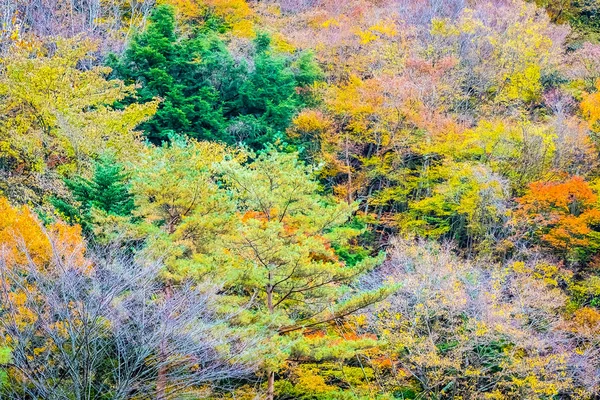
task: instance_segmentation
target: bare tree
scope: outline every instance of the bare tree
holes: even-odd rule
[[[42,38],[59,36],[66,37],[80,36],[100,40],[104,52],[121,50],[133,31],[138,27],[143,26],[155,2],[154,0],[110,0],[106,1],[94,0],[0,0],[0,22],[2,22],[2,30],[0,38],[6,51],[10,46],[6,46],[8,38],[16,33],[23,34],[32,34],[37,37]]]
[[[588,398],[597,392],[600,379],[597,372],[600,364],[598,340],[599,325],[583,311],[578,311],[580,317],[571,322],[561,311],[568,300],[559,282],[569,275],[568,271],[552,265],[548,260],[534,254],[525,262],[513,260],[503,264],[461,259],[454,254],[452,246],[423,241],[393,239],[386,264],[363,279],[364,289],[375,287],[383,281],[402,282],[402,287],[384,302],[376,305],[368,316],[370,329],[385,340],[394,373],[390,375],[393,385],[416,385],[422,392],[422,398],[461,398],[481,399],[493,392],[506,399],[538,398],[533,392],[542,388],[558,397]],[[520,385],[515,382],[531,382]]]
[[[159,278],[160,266],[143,264],[126,257],[101,257],[94,258],[93,267],[76,265],[68,258],[55,256],[51,270],[41,268],[30,261],[28,265],[10,266],[5,257],[0,258],[0,301],[0,329],[11,351],[11,361],[6,366],[9,382],[0,389],[0,397],[11,399],[94,399],[169,398],[205,386],[215,385],[224,380],[243,376],[252,371],[252,365],[245,360],[250,343],[227,327],[227,317],[217,316],[215,304],[217,288],[186,283],[166,291]],[[164,371],[166,379],[162,384],[156,381],[160,371]]]

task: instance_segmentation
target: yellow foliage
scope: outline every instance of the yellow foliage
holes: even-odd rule
[[[315,140],[320,140],[319,136],[324,133],[333,128],[333,122],[321,112],[316,110],[304,110],[296,116],[292,122],[292,126],[289,132],[292,137],[303,137]]]
[[[231,28],[231,32],[234,36],[248,38],[253,38],[255,34],[253,19],[254,13],[253,11],[245,0],[158,0],[158,4],[169,4],[175,7],[179,18],[186,20],[196,19],[203,16],[208,9],[213,14],[221,19]]]
[[[274,33],[272,36],[272,47],[276,52],[281,53],[292,53],[296,50],[295,46],[288,41],[284,36],[279,33]]]
[[[71,265],[86,272],[90,271],[91,265],[84,257],[85,247],[79,226],[68,226],[60,222],[52,225],[46,230],[35,217],[28,207],[11,207],[6,198],[0,197],[0,257],[8,268],[18,271],[17,274],[26,273],[32,268],[44,274],[52,274],[57,264],[66,265]],[[25,326],[35,322],[36,316],[27,306],[27,292],[30,296],[37,291],[34,287],[14,287],[9,289],[8,295],[11,303],[16,307],[14,316],[17,326]]]
[[[367,44],[378,39],[378,36],[373,33],[374,32],[368,31],[364,31],[360,29],[356,28],[354,31],[354,34],[359,37],[361,45],[362,44]]]
[[[197,0],[157,0],[157,4],[168,4],[174,6],[177,12],[178,17],[184,19],[183,20],[196,18],[200,16],[202,10],[201,6]]]
[[[55,169],[59,172],[71,171],[106,149],[111,149],[120,156],[135,155],[141,144],[137,139],[136,127],[155,112],[158,102],[129,106],[119,110],[113,109],[112,104],[134,93],[135,87],[124,85],[122,81],[106,79],[111,68],[100,66],[84,69],[79,68],[80,62],[89,62],[97,47],[93,41],[77,39],[57,39],[52,53],[40,47],[31,51],[24,49],[15,49],[8,58],[1,60],[0,69],[0,111],[7,117],[0,118],[0,157],[10,160],[19,174],[31,171],[43,172],[47,169]]]
[[[335,389],[335,387],[326,384],[325,379],[318,373],[319,371],[318,369],[298,368],[295,372],[297,376],[296,380],[296,384],[304,390],[305,390],[309,393],[319,394],[317,393],[325,393],[331,391]]]
[[[238,21],[242,19],[248,18],[254,14],[252,10],[245,0],[205,0],[205,3],[209,6],[214,8],[215,14],[223,18],[228,21]]]
[[[321,24],[322,27],[326,28],[333,27],[331,26],[339,27],[340,25],[340,24],[336,19],[332,18],[330,19],[328,19]]]
[[[467,34],[474,34],[477,30],[481,29],[485,29],[485,27],[481,20],[477,19],[474,15],[474,11],[471,9],[465,9],[461,18],[458,25],[461,32]]]
[[[430,31],[431,35],[438,35],[444,37],[452,36],[456,36],[460,34],[460,30],[450,22],[450,20],[446,18],[443,19],[439,18],[434,18],[431,23],[432,23]]]
[[[395,25],[393,21],[387,20],[388,21],[381,20],[377,24],[370,27],[369,30],[390,38],[396,37],[398,33]]]
[[[600,118],[600,78],[596,83],[597,92],[594,93],[584,94],[583,99],[580,106],[582,112],[588,121],[590,127],[593,127]]]
[[[526,65],[523,69],[519,69],[506,74],[505,79],[506,84],[503,90],[503,95],[509,100],[522,100],[526,102],[537,100],[541,94],[542,89],[541,78],[541,70],[539,65],[531,63],[533,64]]]
[[[569,330],[582,334],[591,338],[600,336],[600,312],[594,308],[584,307],[575,311],[573,317],[571,324],[569,324]]]
[[[245,38],[254,38],[256,34],[253,22],[249,20],[241,20],[243,21],[236,22],[232,24],[232,31],[231,31],[234,36]]]

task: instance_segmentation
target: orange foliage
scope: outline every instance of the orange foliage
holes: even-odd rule
[[[85,257],[85,246],[82,237],[81,227],[78,225],[71,226],[61,222],[51,225],[49,234],[54,248],[54,256],[59,257],[63,263],[68,263],[76,266],[84,271],[89,272],[91,268],[91,264]]]
[[[27,264],[29,261],[41,270],[46,270],[50,265],[54,256],[63,261],[70,261],[84,269],[88,269],[90,265],[84,258],[85,248],[81,234],[81,228],[77,226],[69,226],[60,222],[54,224],[46,231],[28,207],[12,207],[5,198],[0,198],[0,239],[2,256],[9,267]]]
[[[386,356],[381,356],[371,360],[371,363],[376,367],[380,369],[391,369],[393,365],[392,359]]]
[[[571,332],[587,337],[597,337],[600,333],[600,312],[594,308],[584,307],[575,311],[572,320],[567,324],[566,329]]]
[[[244,213],[241,217],[241,221],[245,223],[252,219],[261,221],[266,223],[268,221],[268,217],[266,216],[264,212],[252,210],[249,210]]]
[[[6,199],[0,197],[0,257],[8,268],[28,273],[28,267],[32,267],[45,274],[52,274],[53,269],[61,265],[70,265],[89,273],[91,265],[84,257],[85,249],[80,226],[69,226],[61,222],[50,225],[46,230],[28,207],[12,207]],[[22,326],[34,323],[37,317],[27,306],[28,297],[37,292],[33,286],[26,289],[15,287],[9,289],[9,282],[4,282],[4,289],[8,289],[7,295],[15,309],[14,319],[17,325]]]
[[[43,232],[38,222],[27,207],[17,208],[12,208],[5,198],[0,198],[0,243],[2,243],[2,250],[3,256],[9,266],[26,263],[28,258],[37,265],[48,265],[51,255],[51,246],[50,242]]]
[[[537,234],[550,246],[561,251],[570,252],[576,249],[591,246],[590,235],[593,231],[592,227],[600,222],[600,211],[597,207],[597,196],[587,182],[581,177],[575,176],[563,182],[535,182],[530,184],[528,194],[518,199],[519,209],[516,214],[517,219],[521,219],[534,228]]]
[[[564,182],[535,182],[530,185],[530,190],[528,194],[519,199],[519,204],[527,211],[541,212],[545,211],[574,214],[580,214],[582,210],[594,205],[597,201],[597,197],[588,184],[583,178],[575,176]]]

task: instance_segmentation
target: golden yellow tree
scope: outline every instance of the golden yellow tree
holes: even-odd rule
[[[93,53],[97,47],[94,43],[80,38],[71,40],[57,39],[55,43],[36,44],[32,47],[14,47],[11,56],[0,61],[0,108],[2,115],[0,119],[0,168],[9,179],[4,180],[2,189],[10,196],[23,201],[37,198],[36,194],[31,192],[49,184],[53,174],[68,174],[76,171],[88,163],[90,159],[107,150],[111,150],[121,158],[125,158],[136,153],[142,144],[137,139],[136,126],[154,113],[157,103],[153,102],[141,105],[136,104],[120,109],[114,107],[115,102],[134,94],[134,87],[125,85],[120,81],[107,79],[110,68],[94,65]]]

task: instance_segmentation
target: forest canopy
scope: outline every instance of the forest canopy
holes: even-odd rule
[[[600,11],[595,1],[451,0],[140,0],[18,0],[1,4],[0,68],[0,398],[41,400],[172,399],[362,400],[421,399],[595,399],[600,391]]]

